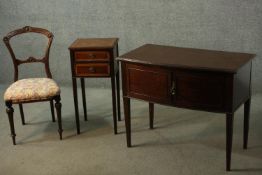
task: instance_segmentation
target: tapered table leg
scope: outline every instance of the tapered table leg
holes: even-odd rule
[[[150,129],[153,129],[154,125],[153,127],[154,123],[154,103],[149,103],[149,117]]]
[[[118,121],[121,121],[121,112],[120,97],[120,82],[119,78],[120,74],[119,76],[120,72],[120,63],[121,62],[117,61],[117,72],[116,76],[117,92],[117,97],[118,113]],[[116,57],[120,56],[119,55],[119,48],[117,43],[116,48]]]
[[[250,114],[250,109],[251,99],[249,99],[245,102],[244,107],[244,130],[243,137],[244,135],[243,140],[244,140],[243,143],[243,148],[246,149],[247,149],[248,141],[249,126]]]
[[[116,80],[117,94],[117,103],[118,117],[118,121],[121,121],[121,112],[120,97],[120,86],[119,73],[119,69],[116,74]],[[119,68],[119,63],[117,63],[118,65]]]
[[[113,118],[114,130],[114,134],[117,134],[117,118],[116,114],[117,116],[116,111],[116,96],[115,81],[115,76],[111,76],[111,80],[112,92],[112,100],[113,114]]]
[[[84,113],[84,118],[86,122],[88,120],[87,117],[86,100],[85,87],[85,82],[84,78],[81,78],[81,82],[82,96],[83,105]]]
[[[80,134],[80,126],[79,115],[78,104],[77,89],[77,85],[76,78],[72,78],[73,90],[74,101],[75,111],[76,126],[77,128],[77,134]]]
[[[131,147],[131,125],[130,112],[131,114],[130,109],[130,99],[125,97],[123,99],[124,105],[124,109],[125,121],[126,133],[127,147]]]
[[[231,157],[232,147],[233,131],[233,124],[234,116],[233,112],[231,115],[231,113],[227,113],[226,116],[226,170],[229,171],[231,170]]]

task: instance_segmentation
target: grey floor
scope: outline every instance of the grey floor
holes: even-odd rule
[[[71,87],[63,87],[62,92],[63,140],[59,141],[57,130],[57,123],[52,123],[49,103],[24,104],[24,110],[27,124],[22,126],[18,109],[15,105],[15,125],[18,145],[12,146],[8,121],[3,102],[0,107],[0,175],[14,175],[18,174],[35,175],[70,175],[74,174],[79,175],[83,174],[98,175],[118,175],[122,174],[143,175],[188,175],[197,174],[201,175],[242,174],[262,174],[262,94],[254,95],[252,101],[249,148],[248,150],[242,150],[243,105],[236,113],[235,118],[232,163],[232,172],[226,173],[225,168],[225,115],[188,110],[155,105],[155,130],[148,130],[148,103],[132,100],[131,105],[132,121],[132,142],[134,147],[126,148],[124,121],[118,122],[119,128],[119,135],[113,135],[111,93],[109,89],[86,89],[89,122],[83,122],[83,109],[80,101],[81,135],[76,135],[72,92]],[[5,85],[0,85],[0,92],[2,98]]]

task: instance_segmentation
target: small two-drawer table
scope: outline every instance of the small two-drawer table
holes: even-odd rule
[[[114,133],[117,134],[117,110],[118,112],[118,120],[121,120],[120,111],[120,97],[119,74],[119,63],[115,59],[118,55],[118,38],[94,38],[92,39],[78,39],[72,43],[69,48],[70,52],[71,64],[72,79],[73,87],[73,91],[75,110],[75,114],[77,130],[77,133],[80,134],[79,109],[78,111],[77,83],[77,78],[80,78],[81,82],[82,96],[83,102],[84,116],[86,122],[87,120],[87,114],[85,92],[85,85],[84,78],[111,78],[112,94],[113,113]]]
[[[166,46],[147,44],[125,54],[118,58],[121,62],[122,70],[124,107],[126,131],[127,147],[131,146],[130,106],[130,98],[134,98],[144,100],[149,102],[150,123],[150,128],[153,128],[154,108],[155,103],[184,108],[214,112],[222,113],[226,113],[226,155],[227,161],[226,165],[227,170],[230,170],[232,144],[234,112],[244,103],[244,142],[243,147],[247,149],[249,117],[251,94],[251,76],[252,66],[251,62],[254,54],[226,52]]]

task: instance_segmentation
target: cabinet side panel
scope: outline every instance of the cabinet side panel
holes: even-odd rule
[[[74,56],[74,51],[70,50],[70,55],[71,67],[71,71],[72,77],[75,77],[75,68],[74,63],[75,65]]]
[[[126,62],[122,61],[119,63],[121,63],[121,67],[122,81],[122,87],[123,97],[127,96],[127,88],[126,83],[127,85],[126,81],[127,83],[126,76],[126,70],[127,72],[126,67]]]
[[[249,98],[250,98],[251,94],[251,72],[252,62],[250,61],[245,65],[239,69],[239,70],[234,76],[234,88],[233,86],[234,92],[233,105],[233,109],[235,110]]]

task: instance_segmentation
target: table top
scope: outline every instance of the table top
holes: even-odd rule
[[[157,45],[151,44],[146,44],[125,54],[120,56],[117,60],[139,63],[155,65],[180,68],[185,68],[203,70],[219,71],[224,72],[236,73],[238,69],[255,57],[255,54],[243,53],[230,52],[209,50],[189,48],[184,48],[178,47]]]
[[[86,38],[79,38],[73,42],[69,48],[69,50],[73,50],[90,49],[108,49],[112,48],[117,44],[118,40],[118,38]]]

